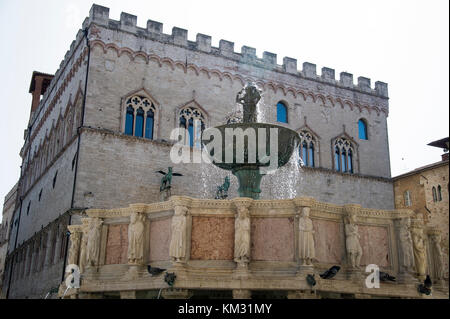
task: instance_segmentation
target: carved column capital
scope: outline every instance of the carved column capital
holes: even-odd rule
[[[238,211],[240,210],[238,209],[245,209],[249,210],[253,203],[253,199],[249,198],[235,198],[231,200]]]
[[[299,197],[293,199],[294,204],[297,208],[308,207],[310,208],[315,204],[316,200],[312,197]]]

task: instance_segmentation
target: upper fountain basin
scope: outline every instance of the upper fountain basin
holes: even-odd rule
[[[245,168],[250,169],[256,169],[260,167],[276,166],[278,168],[284,166],[289,160],[294,150],[296,149],[300,139],[298,133],[291,129],[278,125],[266,123],[236,123],[223,125],[205,130],[202,141],[214,165],[226,170],[236,170]],[[220,139],[221,143],[214,141],[218,136],[209,136],[215,128],[220,134]],[[214,154],[219,154],[213,148],[218,145],[221,145],[221,156],[216,155],[217,158],[213,158]],[[271,154],[271,139],[277,153]],[[274,160],[276,164],[272,164]]]

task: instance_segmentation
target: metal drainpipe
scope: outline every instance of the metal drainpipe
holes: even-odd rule
[[[81,129],[84,125],[84,119],[86,100],[89,69],[90,61],[90,46],[88,36],[88,26],[83,31],[86,40],[86,44],[88,49],[87,58],[87,62],[85,82],[83,100],[82,112],[81,117],[81,121],[80,125],[77,130],[78,138],[77,144],[76,159],[74,177],[73,188],[72,193],[71,204],[70,209],[73,209],[74,200],[75,192],[75,188],[76,184],[78,167],[80,146],[81,136]],[[68,252],[69,240],[67,237],[64,257],[61,282],[65,281],[64,280],[65,274],[65,270]],[[68,225],[72,224],[71,223],[72,215],[73,214],[69,213],[69,218]]]
[[[18,237],[20,224],[23,199],[21,195],[18,195],[20,204],[18,220],[16,234],[13,252],[16,250],[17,246]],[[9,297],[13,268],[15,258],[15,254],[13,254],[12,258],[11,258],[9,278],[8,282],[8,286],[6,295],[6,299],[9,299]],[[22,188],[22,180],[23,176],[22,169],[20,171],[19,183],[17,191],[18,193],[21,192]],[[28,141],[30,144],[31,140],[31,129],[32,125],[28,126]],[[30,146],[27,158],[27,163],[29,163],[31,150],[31,144]],[[14,222],[14,216],[13,218],[13,224]]]

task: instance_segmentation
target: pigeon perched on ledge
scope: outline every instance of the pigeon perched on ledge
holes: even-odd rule
[[[323,279],[330,279],[334,277],[337,274],[341,267],[336,265],[334,266],[333,266],[329,269],[324,272],[325,273],[320,274],[320,277]]]
[[[431,293],[432,282],[430,277],[431,276],[427,275],[425,281],[424,279],[424,283],[419,285],[418,288],[419,293],[427,295],[430,295]]]
[[[380,281],[385,282],[389,281],[394,282],[396,282],[396,277],[392,276],[387,273],[380,271],[379,274]]]
[[[159,275],[167,269],[157,268],[159,267],[153,267],[150,265],[148,265],[147,268],[148,271],[151,276],[155,276]]]

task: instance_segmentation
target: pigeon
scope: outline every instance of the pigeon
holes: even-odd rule
[[[424,279],[424,283],[419,285],[418,287],[418,291],[423,294],[430,295],[431,293],[432,282],[430,277],[431,276],[427,275],[425,281]]]
[[[334,277],[337,274],[341,267],[336,265],[334,266],[333,266],[329,269],[324,272],[325,273],[320,274],[320,277],[323,279],[330,279]]]
[[[306,276],[306,280],[308,284],[312,287],[316,285],[316,281],[314,277],[314,273],[313,275],[309,274]]]
[[[385,282],[390,281],[394,282],[396,281],[396,277],[392,276],[387,273],[380,271],[379,274],[380,281]]]
[[[425,280],[424,282],[424,286],[429,289],[432,287],[432,281],[429,275],[427,275]]]
[[[151,265],[148,265],[147,268],[148,271],[151,276],[155,276],[159,275],[167,269],[158,268],[156,267],[152,267]]]
[[[430,295],[431,293],[431,289],[426,287],[424,284],[420,284],[418,288],[418,291],[422,294]]]

